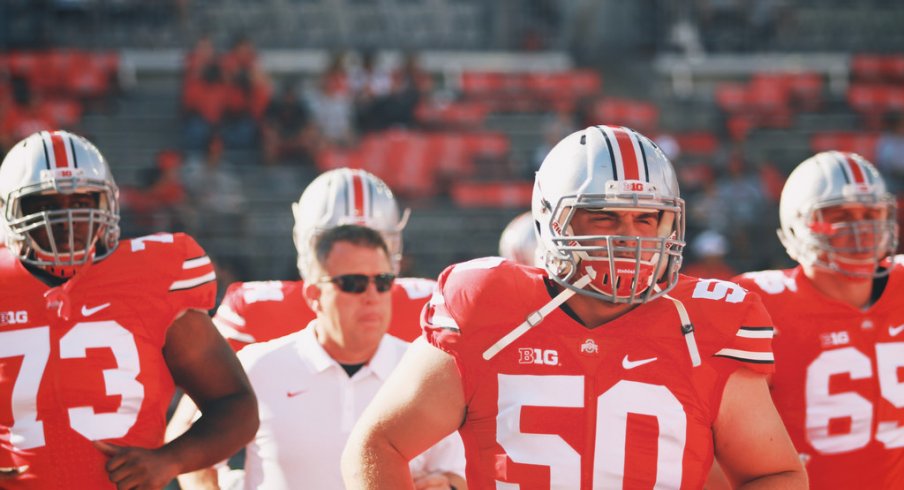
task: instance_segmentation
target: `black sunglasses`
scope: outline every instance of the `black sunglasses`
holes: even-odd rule
[[[342,292],[357,294],[364,293],[372,279],[375,285],[377,292],[384,293],[391,289],[396,277],[394,273],[383,273],[370,276],[363,274],[347,274],[330,277],[319,278],[318,283],[331,282],[337,286]]]

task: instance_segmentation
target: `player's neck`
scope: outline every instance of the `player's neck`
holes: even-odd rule
[[[814,267],[805,269],[805,274],[815,289],[824,295],[835,300],[852,306],[859,309],[868,308],[872,303],[873,278],[857,278],[845,276],[835,272]]]
[[[583,325],[590,329],[599,327],[625,314],[635,308],[638,305],[630,304],[623,304],[609,303],[592,297],[576,294],[565,303],[574,313]]]

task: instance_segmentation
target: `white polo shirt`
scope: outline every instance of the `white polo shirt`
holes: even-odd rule
[[[400,360],[409,344],[389,335],[384,335],[373,358],[350,378],[342,367],[328,355],[316,339],[312,322],[307,328],[278,339],[245,347],[238,354],[258,398],[260,427],[255,437],[246,447],[245,489],[344,489],[340,471],[340,457],[355,422]],[[413,475],[438,471],[465,474],[464,448],[458,434],[454,433],[409,463]]]

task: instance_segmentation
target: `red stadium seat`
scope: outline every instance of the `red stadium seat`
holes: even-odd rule
[[[876,144],[880,134],[875,132],[835,131],[833,132],[822,132],[812,135],[810,141],[810,147],[813,152],[818,152],[834,150],[853,152],[860,154],[865,158],[871,161],[875,160],[875,154]]]
[[[530,206],[533,188],[533,183],[520,181],[503,181],[501,182],[460,182],[453,185],[451,191],[451,195],[454,202],[461,207],[521,208],[522,209]]]

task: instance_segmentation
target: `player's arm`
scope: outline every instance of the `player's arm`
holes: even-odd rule
[[[170,442],[187,432],[193,423],[199,415],[197,407],[189,396],[182,395],[171,417],[166,429],[165,441]],[[207,467],[202,469],[178,475],[177,479],[181,490],[218,490],[217,473],[213,467]]]
[[[202,415],[185,433],[158,449],[151,451],[134,448],[121,448],[99,441],[97,447],[112,457],[106,463],[111,479],[121,488],[131,488],[140,484],[142,488],[161,488],[178,474],[208,467],[227,458],[241,448],[254,436],[259,424],[256,399],[245,374],[235,355],[217,331],[206,312],[189,309],[177,318],[168,330],[163,355],[174,380],[198,406]]]
[[[724,389],[721,405],[714,425],[715,453],[721,467],[732,486],[738,489],[808,489],[807,477],[780,417],[772,402],[765,376],[746,369],[739,369],[731,374]]]
[[[414,489],[408,465],[410,460],[457,429],[463,421],[466,408],[461,378],[452,357],[419,338],[411,346],[397,367],[357,422],[348,441],[342,457],[342,472],[346,486],[351,489]]]

